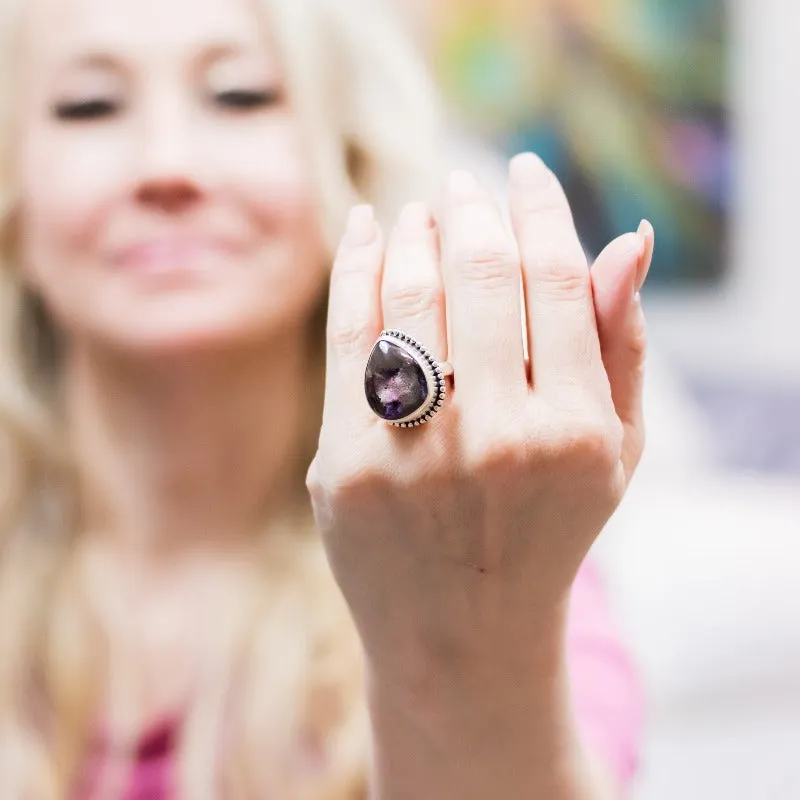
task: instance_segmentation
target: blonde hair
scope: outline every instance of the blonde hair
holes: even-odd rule
[[[101,635],[76,560],[75,471],[64,445],[58,382],[60,356],[56,332],[37,298],[25,287],[16,264],[15,219],[18,203],[14,181],[14,85],[18,84],[23,0],[3,0],[0,17],[0,113],[0,621],[0,795],[11,798],[63,798],[81,769],[100,709],[96,694],[113,656]],[[274,796],[341,800],[365,797],[369,742],[360,646],[348,611],[331,574],[305,498],[280,519],[269,520],[255,546],[248,580],[221,617],[207,684],[183,722],[179,753],[179,774],[183,793],[190,798]],[[437,170],[438,104],[425,69],[394,15],[376,0],[259,0],[285,64],[289,93],[307,136],[307,147],[318,182],[321,219],[332,251],[349,205],[361,201],[374,203],[380,219],[390,220],[402,202],[428,195]],[[287,763],[297,732],[324,750],[327,765],[304,783]],[[306,464],[319,426],[318,408],[310,411],[308,439],[298,443],[298,463]],[[322,332],[318,318],[310,321],[319,342]]]

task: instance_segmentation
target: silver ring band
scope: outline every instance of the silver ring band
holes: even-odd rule
[[[366,399],[373,412],[383,420],[396,427],[417,427],[430,421],[442,406],[447,392],[446,378],[453,375],[453,365],[446,361],[438,362],[423,345],[402,331],[394,329],[383,331],[374,346],[366,366],[364,384]]]

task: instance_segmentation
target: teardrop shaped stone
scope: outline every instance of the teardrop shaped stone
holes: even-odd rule
[[[378,416],[388,421],[395,421],[403,419],[414,413],[426,402],[428,395],[428,383],[425,373],[417,361],[401,347],[385,340],[380,340],[376,344],[368,360],[365,375],[365,392],[369,405]]]

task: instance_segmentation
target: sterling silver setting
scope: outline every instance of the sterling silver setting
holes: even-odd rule
[[[447,378],[453,375],[453,367],[448,361],[438,362],[424,345],[401,330],[389,329],[383,331],[375,343],[365,370],[365,392],[369,405],[374,413],[392,426],[400,428],[418,427],[430,421],[442,407],[447,394]]]

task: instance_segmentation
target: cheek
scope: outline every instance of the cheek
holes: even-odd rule
[[[57,133],[45,126],[31,126],[30,134],[20,148],[20,181],[23,234],[23,261],[35,280],[50,266],[68,263],[91,251],[92,243],[102,228],[104,212],[113,198],[122,178],[120,171],[125,159],[124,143],[115,137]]]
[[[281,300],[283,311],[288,314],[305,314],[309,302],[317,298],[328,275],[329,252],[321,228],[316,184],[298,126],[290,119],[271,121],[268,131],[263,128],[251,139],[239,138],[238,146],[226,149],[229,161],[225,173],[236,178],[236,195],[246,203],[253,227],[260,239],[259,264],[264,267],[265,293]]]
[[[266,130],[262,129],[257,137],[239,141],[238,146],[227,149],[228,166],[227,173],[238,178],[237,182],[246,196],[246,200],[257,225],[271,236],[298,238],[298,242],[319,247],[321,243],[317,211],[317,197],[308,157],[302,146],[300,133],[291,118],[277,120]]]

